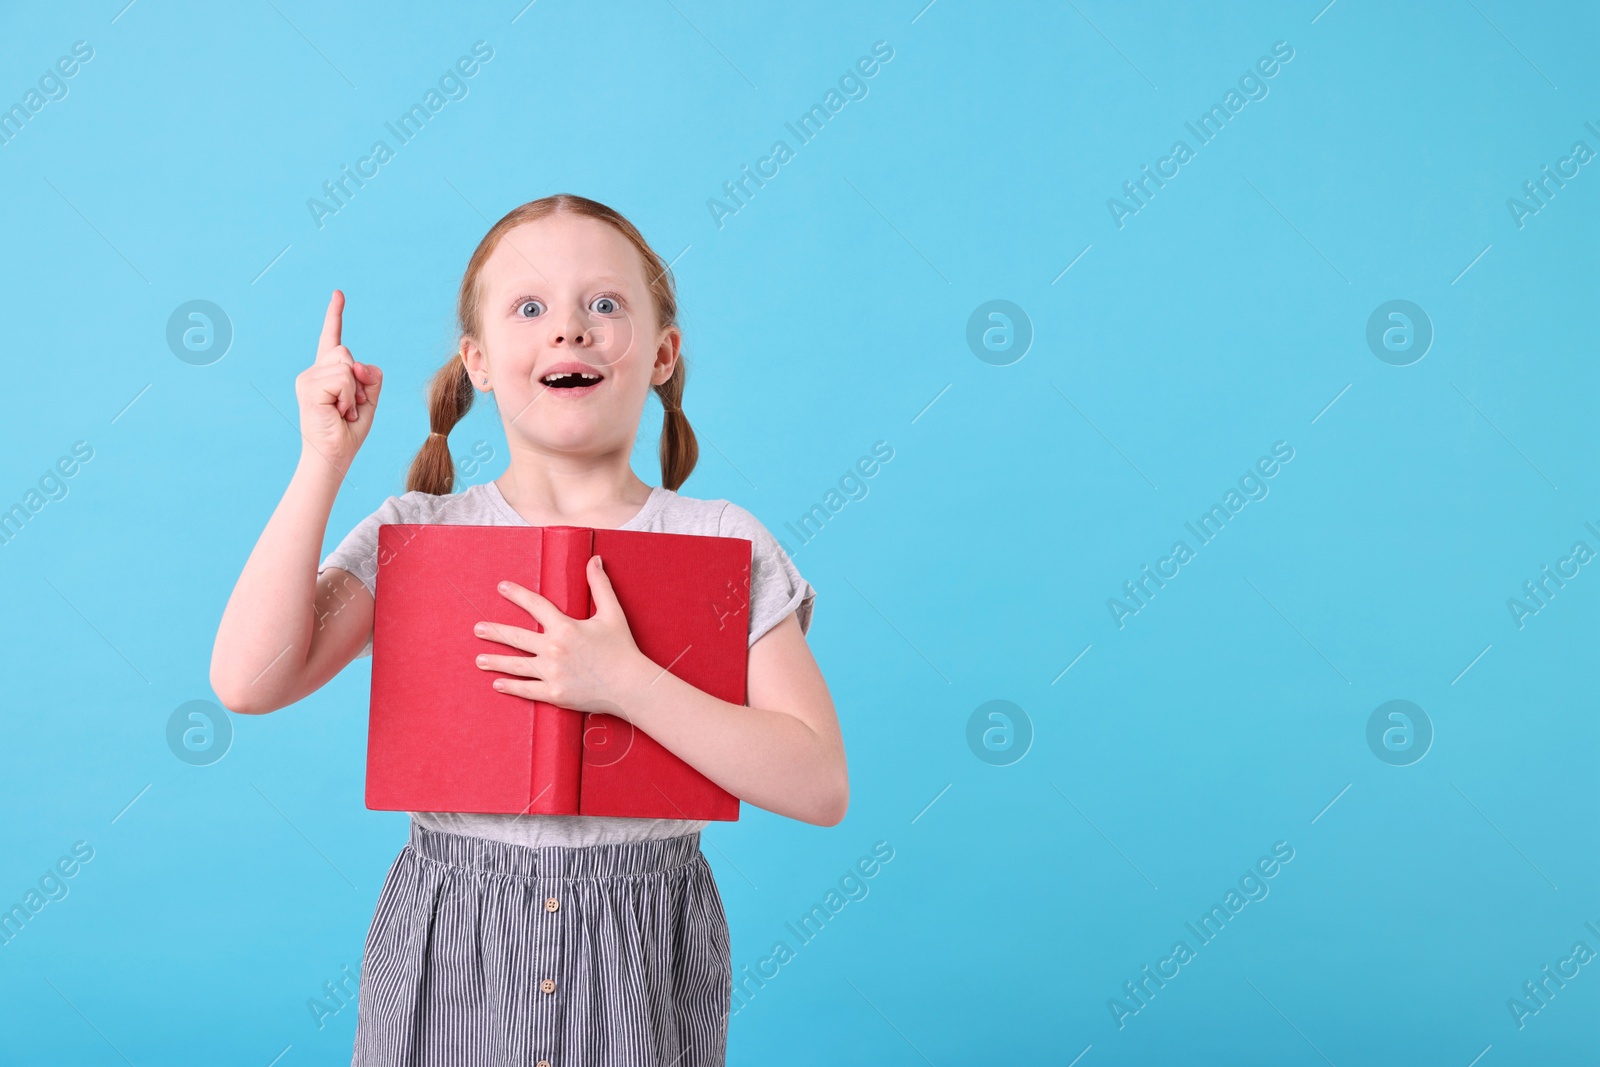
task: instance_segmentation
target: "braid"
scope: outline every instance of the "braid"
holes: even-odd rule
[[[448,446],[448,434],[472,406],[475,396],[467,370],[459,355],[453,354],[450,360],[435,373],[429,385],[429,407],[430,433],[411,464],[406,483],[407,490],[439,495],[451,493],[454,482],[454,464]]]
[[[680,355],[671,377],[665,382],[654,387],[664,409],[663,429],[660,448],[661,478],[663,487],[676,491],[687,479],[698,459],[698,444],[694,433],[682,408],[682,399],[687,371],[684,358]]]

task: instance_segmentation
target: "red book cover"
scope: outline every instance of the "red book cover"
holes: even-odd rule
[[[589,618],[594,613],[585,572],[589,556],[600,555],[639,650],[661,668],[717,698],[743,705],[746,699],[751,542],[746,539],[564,526],[546,527],[384,524],[380,530],[365,806],[374,810],[560,814],[736,821],[740,802],[626,720],[608,714],[585,714],[493,690],[494,673],[476,667],[479,653],[507,654],[507,647],[472,633],[480,619],[540,631],[539,623],[496,591],[505,579],[539,592],[570,617]]]

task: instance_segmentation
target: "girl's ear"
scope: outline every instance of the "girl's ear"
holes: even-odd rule
[[[463,336],[460,343],[460,356],[468,374],[469,379],[474,388],[485,392],[489,391],[485,380],[490,373],[486,354],[471,337]]]
[[[677,327],[667,327],[657,348],[651,379],[652,385],[661,385],[670,379],[675,370],[680,353],[681,333]]]

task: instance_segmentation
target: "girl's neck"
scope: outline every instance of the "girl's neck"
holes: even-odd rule
[[[514,463],[494,482],[506,502],[531,525],[566,525],[614,528],[632,519],[650,499],[652,487],[643,481],[627,466],[616,472],[596,470],[568,473],[521,469]]]

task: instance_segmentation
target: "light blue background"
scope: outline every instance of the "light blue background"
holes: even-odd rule
[[[685,494],[741,502],[782,538],[819,594],[810,640],[836,699],[850,753],[853,805],[841,826],[814,828],[756,811],[706,832],[741,975],[878,840],[895,858],[732,1019],[731,1063],[1544,1064],[1595,1056],[1600,964],[1591,963],[1519,1031],[1506,1003],[1600,924],[1594,655],[1600,586],[1591,564],[1519,630],[1505,602],[1600,523],[1593,302],[1600,172],[1591,163],[1520,229],[1505,202],[1600,122],[1594,10],[1578,3],[1158,5],[819,4],[783,9],[709,2],[322,5],[290,0],[233,5],[9,5],[0,16],[0,103],[10,104],[79,39],[95,56],[0,154],[7,394],[0,507],[10,508],[80,439],[95,455],[0,553],[6,607],[0,904],[10,905],[79,839],[96,854],[0,954],[6,1062],[332,1064],[349,1061],[355,1008],[316,1024],[306,1002],[359,958],[379,886],[406,833],[405,816],[363,808],[367,660],[300,704],[263,718],[232,717],[232,750],[207,768],[180,763],[164,739],[173,709],[209,693],[210,646],[229,589],[295,465],[293,376],[310,361],[330,289],[347,291],[345,342],[388,374],[378,423],[333,511],[328,546],[393,492],[426,430],[422,386],[450,348],[453,300],[467,257],[491,221],[522,201],[565,190],[611,203],[676,264],[690,366],[686,408],[705,448]],[[1269,487],[1120,631],[1105,604],[1278,441],[1295,450]],[[340,213],[317,228],[305,203],[480,39],[495,57]],[[1295,58],[1121,230],[1105,205],[1280,40]],[[1295,859],[1121,1030],[1107,1005],[1279,840]],[[717,227],[705,202],[756,160],[879,39],[895,56],[737,215]],[[1366,746],[1367,716],[1391,698],[1423,706],[1437,734],[1420,763],[1388,766]],[[1396,297],[1422,305],[1436,332],[1425,359],[1391,367],[1366,347],[1368,314]],[[163,337],[172,309],[195,298],[224,307],[236,337],[215,365],[181,363]],[[1024,359],[994,367],[967,348],[967,317],[991,298],[1025,308],[1036,335]],[[992,698],[1024,708],[1035,736],[1019,763],[988,766],[966,744],[968,716]],[[784,531],[881,439],[895,455],[810,544]],[[451,437],[459,456],[480,440],[505,462],[494,409],[481,408]],[[651,402],[634,466],[652,484],[659,408]]]

